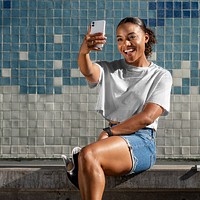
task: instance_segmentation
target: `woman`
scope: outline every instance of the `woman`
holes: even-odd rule
[[[158,119],[161,115],[167,115],[169,111],[172,80],[170,73],[166,70],[149,61],[148,58],[152,52],[152,45],[156,43],[155,34],[148,28],[147,28],[142,20],[136,17],[127,17],[119,23],[116,30],[116,34],[118,50],[124,58],[110,62],[102,61],[93,63],[90,58],[90,51],[97,51],[101,50],[96,47],[97,44],[106,44],[106,38],[102,33],[90,34],[90,27],[80,48],[78,59],[78,63],[80,70],[87,80],[91,88],[99,86],[99,94],[96,109],[109,123],[109,127],[103,129],[97,142],[88,145],[83,148],[78,150],[79,154],[75,154],[78,160],[78,184],[81,194],[82,200],[101,200],[105,186],[105,176],[125,175],[142,172],[150,168],[155,162],[156,158],[155,135],[157,129]]]

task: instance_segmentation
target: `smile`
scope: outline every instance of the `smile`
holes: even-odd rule
[[[135,51],[135,48],[131,48],[131,49],[124,50],[125,55],[126,54],[131,53]]]

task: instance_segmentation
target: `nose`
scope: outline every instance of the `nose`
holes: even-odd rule
[[[126,39],[125,43],[127,46],[131,45],[131,43],[129,39]]]

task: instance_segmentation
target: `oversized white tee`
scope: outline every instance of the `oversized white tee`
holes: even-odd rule
[[[135,67],[126,63],[124,59],[114,61],[110,62],[104,61],[96,62],[100,69],[100,78],[98,83],[88,83],[91,88],[99,86],[99,92],[98,99],[96,105],[96,111],[100,113],[105,119],[118,122],[122,122],[134,115],[142,111],[145,104],[150,103],[154,103],[160,105],[164,110],[163,115],[167,115],[170,109],[170,97],[172,82],[172,78],[170,72],[158,66],[152,62],[149,67]],[[148,127],[157,130],[158,120],[157,118],[153,123],[146,127]]]

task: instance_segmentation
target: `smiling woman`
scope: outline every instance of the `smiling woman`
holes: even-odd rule
[[[90,27],[79,50],[78,62],[80,70],[87,80],[90,88],[99,86],[99,96],[96,106],[96,110],[109,122],[109,127],[103,128],[103,130],[99,135],[98,141],[88,145],[78,151],[76,155],[76,162],[73,161],[74,155],[71,160],[66,158],[67,170],[69,165],[73,164],[72,170],[68,171],[68,178],[80,189],[82,200],[101,200],[105,186],[105,176],[127,175],[134,173],[139,173],[148,169],[155,164],[156,154],[155,139],[159,116],[168,114],[170,105],[170,94],[172,82],[171,74],[166,70],[147,60],[148,56],[150,56],[152,51],[152,46],[156,41],[153,32],[145,26],[141,19],[129,17],[122,20],[117,27],[116,32],[118,49],[124,58],[110,62],[104,61],[93,63],[90,58],[90,52],[102,50],[96,48],[96,44],[106,44],[106,38],[103,33],[99,33],[91,34]]]

